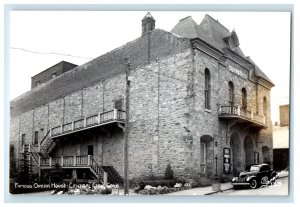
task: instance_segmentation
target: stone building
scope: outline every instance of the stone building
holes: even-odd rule
[[[217,175],[228,180],[232,175],[244,170],[246,166],[254,163],[267,162],[272,165],[272,128],[270,112],[270,90],[274,85],[250,57],[246,57],[241,50],[237,33],[229,30],[216,20],[207,14],[199,25],[190,17],[182,18],[170,32],[155,28],[155,20],[149,12],[142,20],[142,36],[130,42],[82,65],[64,70],[62,65],[61,74],[46,81],[42,81],[31,90],[11,101],[11,143],[16,146],[15,153],[17,158],[23,153],[27,154],[34,168],[42,172],[49,170],[57,163],[68,172],[76,170],[78,179],[83,174],[96,178],[101,177],[103,171],[123,177],[123,148],[125,117],[126,68],[128,68],[130,84],[129,93],[129,179],[134,180],[149,176],[163,176],[167,165],[170,164],[176,177],[181,177],[201,180],[204,182]],[[50,77],[56,67],[52,67],[44,72]]]

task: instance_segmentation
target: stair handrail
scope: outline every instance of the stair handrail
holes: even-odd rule
[[[104,174],[104,172],[107,172],[99,165],[98,164],[91,155],[90,157],[91,161],[91,165],[94,166],[95,166],[101,170],[99,171],[103,172],[101,173]]]
[[[103,179],[103,183],[106,184],[107,182],[107,172],[99,165],[98,164],[91,155],[90,157],[89,155],[91,162],[91,166],[93,166],[97,167],[98,171],[99,169],[99,174],[101,174],[101,178]],[[96,173],[98,173],[97,171]],[[100,177],[99,178],[100,180]]]
[[[47,137],[50,133],[50,130],[52,129],[49,129],[44,137],[40,142],[40,146],[42,146],[43,142],[45,141]]]
[[[39,155],[31,144],[29,144],[30,151],[29,151],[31,156],[33,156],[33,153],[37,158],[39,161]],[[38,164],[36,165],[39,165],[38,160],[37,162],[34,158],[33,160]]]

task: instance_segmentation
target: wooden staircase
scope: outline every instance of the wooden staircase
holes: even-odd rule
[[[50,130],[48,130],[47,134],[45,136],[41,141],[39,145],[39,152],[42,157],[44,157],[49,158],[49,154],[53,151],[57,144],[57,142],[53,139],[50,138]]]
[[[88,168],[94,176],[100,183],[104,184],[108,183],[113,184],[123,184],[123,180],[115,169],[111,166],[101,166],[95,161],[93,157],[89,155],[87,156],[73,156],[55,158],[48,155],[55,149],[56,145],[57,147],[57,142],[51,138],[50,133],[50,129],[42,140],[39,145],[38,150],[37,150],[30,144],[23,145],[23,154],[27,155],[28,159],[32,166],[33,164],[40,169],[52,169],[57,163],[61,165],[62,168]],[[33,162],[30,161],[33,160]]]

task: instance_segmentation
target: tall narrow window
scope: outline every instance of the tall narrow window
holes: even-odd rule
[[[39,134],[37,130],[36,132],[35,130],[34,135],[33,145],[38,145],[38,134]]]
[[[242,88],[242,109],[246,110],[247,108],[247,92],[245,88]]]
[[[265,96],[263,99],[263,112],[264,116],[267,116],[267,100]]]
[[[21,137],[21,145],[22,147],[25,143],[25,134],[22,134]]]
[[[230,80],[229,85],[229,100],[230,106],[233,106],[234,104],[234,85]]]
[[[205,109],[211,109],[211,105],[210,101],[211,97],[210,98],[211,94],[211,79],[210,72],[206,67],[205,72]]]

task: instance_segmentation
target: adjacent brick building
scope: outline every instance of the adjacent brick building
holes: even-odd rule
[[[11,101],[11,143],[16,145],[15,153],[17,157],[24,151],[28,154],[35,168],[44,171],[50,169],[57,162],[64,168],[74,171],[76,168],[79,177],[85,172],[100,178],[103,170],[109,172],[113,168],[123,177],[123,148],[125,117],[126,68],[129,67],[130,92],[129,97],[129,178],[133,180],[152,175],[163,176],[166,166],[170,164],[176,176],[193,179],[203,180],[212,178],[216,173],[225,180],[244,169],[247,165],[260,162],[269,162],[272,166],[272,128],[270,112],[270,90],[274,86],[272,82],[250,58],[245,56],[239,46],[238,36],[235,31],[230,31],[207,14],[199,25],[190,16],[180,20],[170,32],[155,28],[155,19],[148,13],[142,21],[142,36],[85,64],[71,69],[35,87],[30,91]]]

